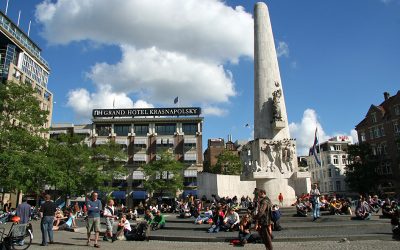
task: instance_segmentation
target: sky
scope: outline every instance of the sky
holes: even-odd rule
[[[54,105],[52,123],[66,122],[75,124],[90,123],[92,108],[112,108],[115,99],[115,108],[175,107],[173,100],[178,96],[180,106],[190,106],[201,107],[204,119],[203,134],[204,146],[208,138],[225,138],[232,134],[233,140],[248,140],[253,138],[253,102],[254,98],[253,45],[253,7],[256,1],[246,0],[145,0],[9,0],[8,15],[16,23],[21,10],[20,28],[26,32],[31,19],[30,37],[42,50],[41,55],[49,62],[51,69],[48,87],[54,96]],[[383,100],[383,92],[388,91],[392,96],[400,90],[400,0],[310,0],[306,1],[284,0],[263,1],[268,5],[278,57],[291,137],[297,139],[298,155],[305,155],[312,144],[317,125],[321,142],[335,135],[351,135],[356,139],[354,128],[365,116],[371,104],[379,105]],[[7,0],[1,0],[0,8],[4,13]]]

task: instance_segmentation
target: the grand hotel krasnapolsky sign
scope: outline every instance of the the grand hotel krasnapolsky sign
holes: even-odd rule
[[[195,107],[183,107],[181,108],[150,108],[128,109],[94,109],[92,112],[93,118],[102,117],[128,117],[151,116],[199,116],[201,113],[201,108]]]

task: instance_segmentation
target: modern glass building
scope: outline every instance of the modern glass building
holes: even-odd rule
[[[2,12],[0,10],[0,76],[2,81],[6,80],[31,85],[36,89],[38,98],[42,109],[49,111],[49,115],[47,124],[43,124],[45,128],[49,128],[51,121],[53,97],[52,93],[47,88],[50,71],[49,64],[40,56],[41,50],[17,25]]]

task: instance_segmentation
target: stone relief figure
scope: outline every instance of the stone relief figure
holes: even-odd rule
[[[255,160],[254,163],[254,167],[252,168],[255,168],[255,172],[261,172],[262,170],[262,168],[259,164],[257,160]]]
[[[241,153],[241,159],[244,164],[243,173],[246,177],[247,176],[253,171],[252,166],[251,153],[250,149],[244,149]]]
[[[269,172],[274,172],[275,170],[274,161],[275,157],[275,153],[273,150],[274,144],[272,143],[267,143],[265,142],[266,145],[265,148],[261,148],[262,152],[264,152],[265,153],[267,157],[266,164],[266,172],[271,171]]]
[[[287,171],[293,172],[292,162],[293,160],[294,154],[294,150],[293,152],[292,146],[289,141],[282,150],[282,159],[284,163],[286,166]]]
[[[272,107],[273,115],[273,120],[276,121],[282,121],[282,117],[280,105],[280,100],[282,93],[280,89],[279,89],[273,92],[273,103]]]
[[[274,149],[272,149],[276,152],[275,157],[275,159],[276,165],[281,173],[283,174],[284,172],[282,165],[282,146],[283,146],[281,141],[277,141],[274,146]]]

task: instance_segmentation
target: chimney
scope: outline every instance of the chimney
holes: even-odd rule
[[[388,92],[384,92],[383,95],[384,93],[384,99],[385,101],[389,99],[390,95]]]

